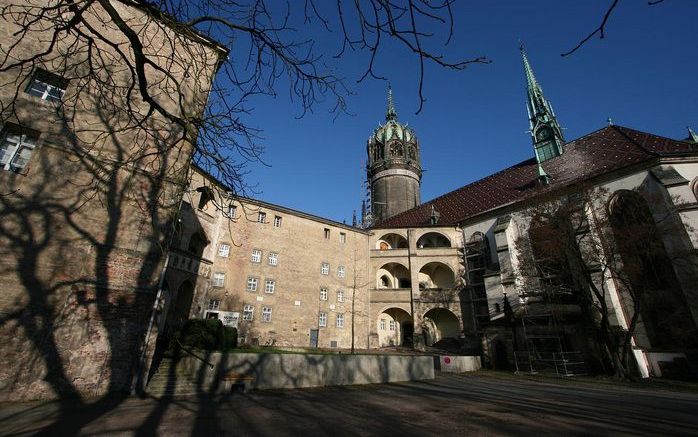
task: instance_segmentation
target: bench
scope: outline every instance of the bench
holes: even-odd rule
[[[237,388],[241,388],[244,393],[247,390],[249,383],[256,379],[251,375],[240,374],[242,373],[229,372],[223,376],[222,380],[224,387],[225,392],[230,392]]]

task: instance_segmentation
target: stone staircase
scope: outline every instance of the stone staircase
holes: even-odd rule
[[[176,396],[199,394],[202,392],[196,382],[191,376],[176,366],[175,362],[170,358],[163,358],[154,374],[148,383],[146,389],[147,393],[155,397]]]

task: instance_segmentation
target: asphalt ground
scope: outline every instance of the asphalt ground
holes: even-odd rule
[[[638,387],[631,384],[608,384],[568,380],[536,379],[478,373],[456,375],[440,374],[437,379],[404,383],[288,390],[258,391],[220,396],[193,396],[174,398],[125,398],[100,401],[89,405],[51,402],[17,403],[0,404],[0,435],[99,435],[176,436],[180,435],[283,436],[351,436],[553,435],[698,435],[698,391]]]

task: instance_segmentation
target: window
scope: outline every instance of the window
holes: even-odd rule
[[[247,290],[253,292],[257,291],[258,285],[258,278],[252,277],[248,277],[247,284]]]
[[[396,328],[396,324],[394,320],[390,320],[389,323],[389,327],[390,331],[395,331]]]
[[[218,255],[222,257],[228,257],[229,255],[230,249],[230,245],[226,244],[220,244],[219,246]]]
[[[257,222],[261,223],[265,223],[266,221],[266,213],[264,212],[259,212],[258,215]]]
[[[269,293],[270,294],[274,293],[275,289],[275,281],[270,279],[267,279],[265,282],[265,293]]]
[[[23,169],[26,165],[36,145],[37,135],[28,132],[15,125],[8,124],[4,128],[0,137],[0,168],[5,170],[18,172]]]
[[[37,68],[34,73],[30,82],[26,90],[28,94],[38,97],[43,100],[55,103],[59,103],[61,101],[67,87],[68,80],[58,75]]]
[[[330,239],[330,230],[329,228],[325,228],[324,231],[324,238],[326,239]]]
[[[237,214],[237,206],[232,204],[231,203],[228,207],[228,209],[227,214],[229,218],[235,218]]]
[[[385,319],[380,319],[380,330],[386,330],[386,323]]]
[[[254,316],[254,307],[251,305],[244,305],[243,310],[243,320],[245,320],[252,321]]]
[[[344,315],[343,313],[340,313],[336,314],[336,327],[339,328],[343,328],[344,326]]]
[[[255,263],[260,263],[261,261],[262,255],[262,251],[258,249],[254,249],[252,250],[251,261]]]
[[[495,303],[494,305],[494,309],[496,313],[500,313],[501,311],[501,307],[499,303]]]
[[[210,299],[209,302],[208,309],[211,310],[218,310],[220,307],[220,299]]]
[[[343,266],[338,266],[337,275],[340,278],[344,278],[345,276],[345,267]]]
[[[272,308],[270,307],[263,307],[262,310],[262,321],[265,322],[271,322],[272,318]]]
[[[322,263],[321,268],[321,274],[323,275],[327,275],[329,274],[329,270],[330,268],[329,263]]]
[[[278,263],[278,254],[273,252],[270,252],[268,256],[268,263],[269,265],[276,266]]]
[[[213,274],[212,286],[220,287],[224,286],[225,277],[225,273],[217,272]]]
[[[346,233],[342,232],[340,232],[339,237],[340,243],[344,244],[345,242],[346,244]]]
[[[344,291],[342,290],[338,290],[337,293],[337,302],[341,303],[344,302]]]
[[[273,226],[278,228],[281,227],[282,221],[282,217],[278,216],[275,216],[274,219]]]
[[[319,298],[324,301],[328,300],[328,289],[326,288],[320,288],[320,294]]]
[[[327,325],[327,313],[323,312],[320,312],[319,315],[318,323],[319,327],[326,327]]]

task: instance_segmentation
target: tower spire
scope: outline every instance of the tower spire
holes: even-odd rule
[[[560,155],[563,153],[563,149],[564,139],[561,128],[554,112],[551,104],[545,97],[542,89],[535,76],[523,44],[521,44],[520,48],[527,84],[527,108],[529,117],[530,131],[532,137],[536,158],[539,163]]]
[[[392,89],[390,84],[388,84],[387,99],[387,104],[386,121],[397,121],[397,114],[394,105],[393,98]]]

